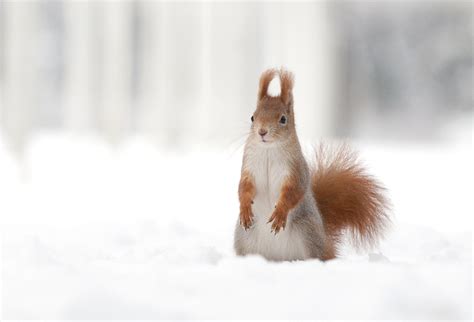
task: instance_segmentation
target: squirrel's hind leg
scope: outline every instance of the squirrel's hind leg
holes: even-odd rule
[[[327,239],[322,222],[318,214],[313,214],[313,209],[303,209],[304,213],[303,212],[295,216],[292,221],[293,228],[302,236],[300,236],[304,243],[309,258],[317,258],[323,260],[334,258],[334,253],[330,251],[333,249],[327,247]]]

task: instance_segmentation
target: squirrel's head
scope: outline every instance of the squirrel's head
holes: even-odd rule
[[[293,96],[292,91],[294,82],[292,73],[282,69],[278,70],[274,69],[264,71],[260,78],[259,89],[258,94],[257,107],[251,118],[252,123],[250,137],[253,141],[269,146],[285,142],[295,134],[295,125],[293,109]],[[271,96],[268,92],[269,85],[276,76],[280,81],[280,96]]]

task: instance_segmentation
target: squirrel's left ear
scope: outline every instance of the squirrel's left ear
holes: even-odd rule
[[[277,73],[277,69],[269,69],[265,71],[264,71],[261,76],[260,78],[259,87],[258,100],[260,100],[267,96],[268,88],[270,83],[273,79]]]
[[[292,92],[294,84],[294,77],[292,73],[282,68],[279,72],[281,88],[281,92],[280,97],[282,101],[285,105],[289,105],[292,102],[293,98]]]

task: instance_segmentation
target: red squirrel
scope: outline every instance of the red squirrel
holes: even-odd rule
[[[323,146],[317,151],[314,166],[309,166],[303,155],[296,131],[292,93],[294,81],[293,74],[283,69],[269,69],[261,75],[258,93],[257,107],[251,118],[251,130],[245,145],[238,193],[240,204],[240,215],[235,230],[234,247],[237,255],[258,254],[269,260],[276,261],[303,260],[313,258],[328,260],[336,257],[344,232],[348,232],[357,246],[375,245],[389,223],[388,210],[388,201],[384,194],[385,190],[358,162],[355,154],[345,144],[329,150]],[[268,95],[269,84],[275,77],[279,77],[281,90],[278,97]]]

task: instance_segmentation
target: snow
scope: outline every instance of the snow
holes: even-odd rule
[[[272,79],[268,87],[267,94],[268,95],[272,97],[277,97],[281,95],[281,85],[279,77],[276,77]]]
[[[325,263],[318,261],[271,263],[257,256],[237,258],[232,251],[233,230],[238,210],[237,189],[242,149],[221,150],[198,147],[185,152],[170,152],[157,149],[141,137],[133,137],[113,148],[96,137],[51,133],[37,136],[31,143],[20,164],[11,156],[0,139],[0,211],[2,223],[2,319],[264,319],[472,319],[472,205],[472,147],[464,145],[407,145],[355,143],[367,165],[388,187],[393,204],[393,227],[378,249],[361,253],[346,246],[341,258]]]

